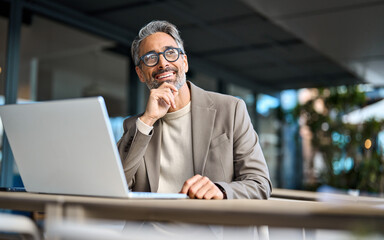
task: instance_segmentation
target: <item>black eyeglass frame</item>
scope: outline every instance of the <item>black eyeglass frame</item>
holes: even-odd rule
[[[143,62],[146,66],[151,67],[156,66],[158,64],[160,57],[161,53],[163,55],[165,59],[169,62],[173,62],[177,61],[180,57],[180,54],[184,54],[183,50],[181,48],[171,47],[172,48],[168,48],[162,52],[159,52],[151,51],[147,53],[140,57],[140,61],[138,65],[140,65],[140,62]],[[157,56],[157,60],[155,64],[151,65],[146,64],[144,60],[145,57],[150,54],[156,54]],[[177,50],[178,54],[178,56],[175,60],[171,61],[167,59],[166,55],[164,53],[170,50]]]

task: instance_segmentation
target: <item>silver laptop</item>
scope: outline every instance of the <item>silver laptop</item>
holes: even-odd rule
[[[116,145],[103,97],[88,98],[8,105],[0,106],[0,116],[25,188],[27,192],[60,194],[131,198],[187,198],[186,194],[168,194],[135,192],[129,191]]]

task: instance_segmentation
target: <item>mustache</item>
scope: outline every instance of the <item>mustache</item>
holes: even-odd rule
[[[163,69],[161,69],[152,73],[152,76],[154,79],[156,75],[159,74],[167,72],[173,71],[177,74],[178,73],[178,69],[173,67],[167,67]]]

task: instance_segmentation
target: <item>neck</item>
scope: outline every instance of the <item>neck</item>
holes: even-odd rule
[[[178,94],[175,99],[176,107],[177,108],[169,108],[168,112],[174,112],[181,109],[187,105],[190,101],[191,99],[190,94],[190,90],[187,83],[186,83],[179,89]]]

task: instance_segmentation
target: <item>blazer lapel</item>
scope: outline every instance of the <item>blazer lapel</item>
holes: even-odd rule
[[[161,140],[161,133],[162,129],[161,125],[162,125],[160,120],[154,124],[154,125],[152,138],[148,144],[146,152],[144,156],[144,159],[148,175],[149,185],[151,192],[157,192],[159,182],[160,170],[160,162]]]
[[[194,170],[194,174],[203,174],[209,148],[209,145],[211,141],[216,111],[213,107],[214,104],[212,100],[204,91],[188,81],[191,91],[191,101],[192,135]],[[162,125],[161,121],[157,121],[154,126],[152,138],[148,145],[147,150],[144,156],[144,159],[148,175],[149,187],[152,192],[157,192],[160,174],[160,163],[161,137]]]
[[[213,102],[205,92],[205,91],[188,82],[191,87],[191,104],[192,108],[191,112],[192,120],[192,136],[194,168],[194,173],[203,175],[206,161],[213,130],[216,113],[216,109],[213,108]]]

